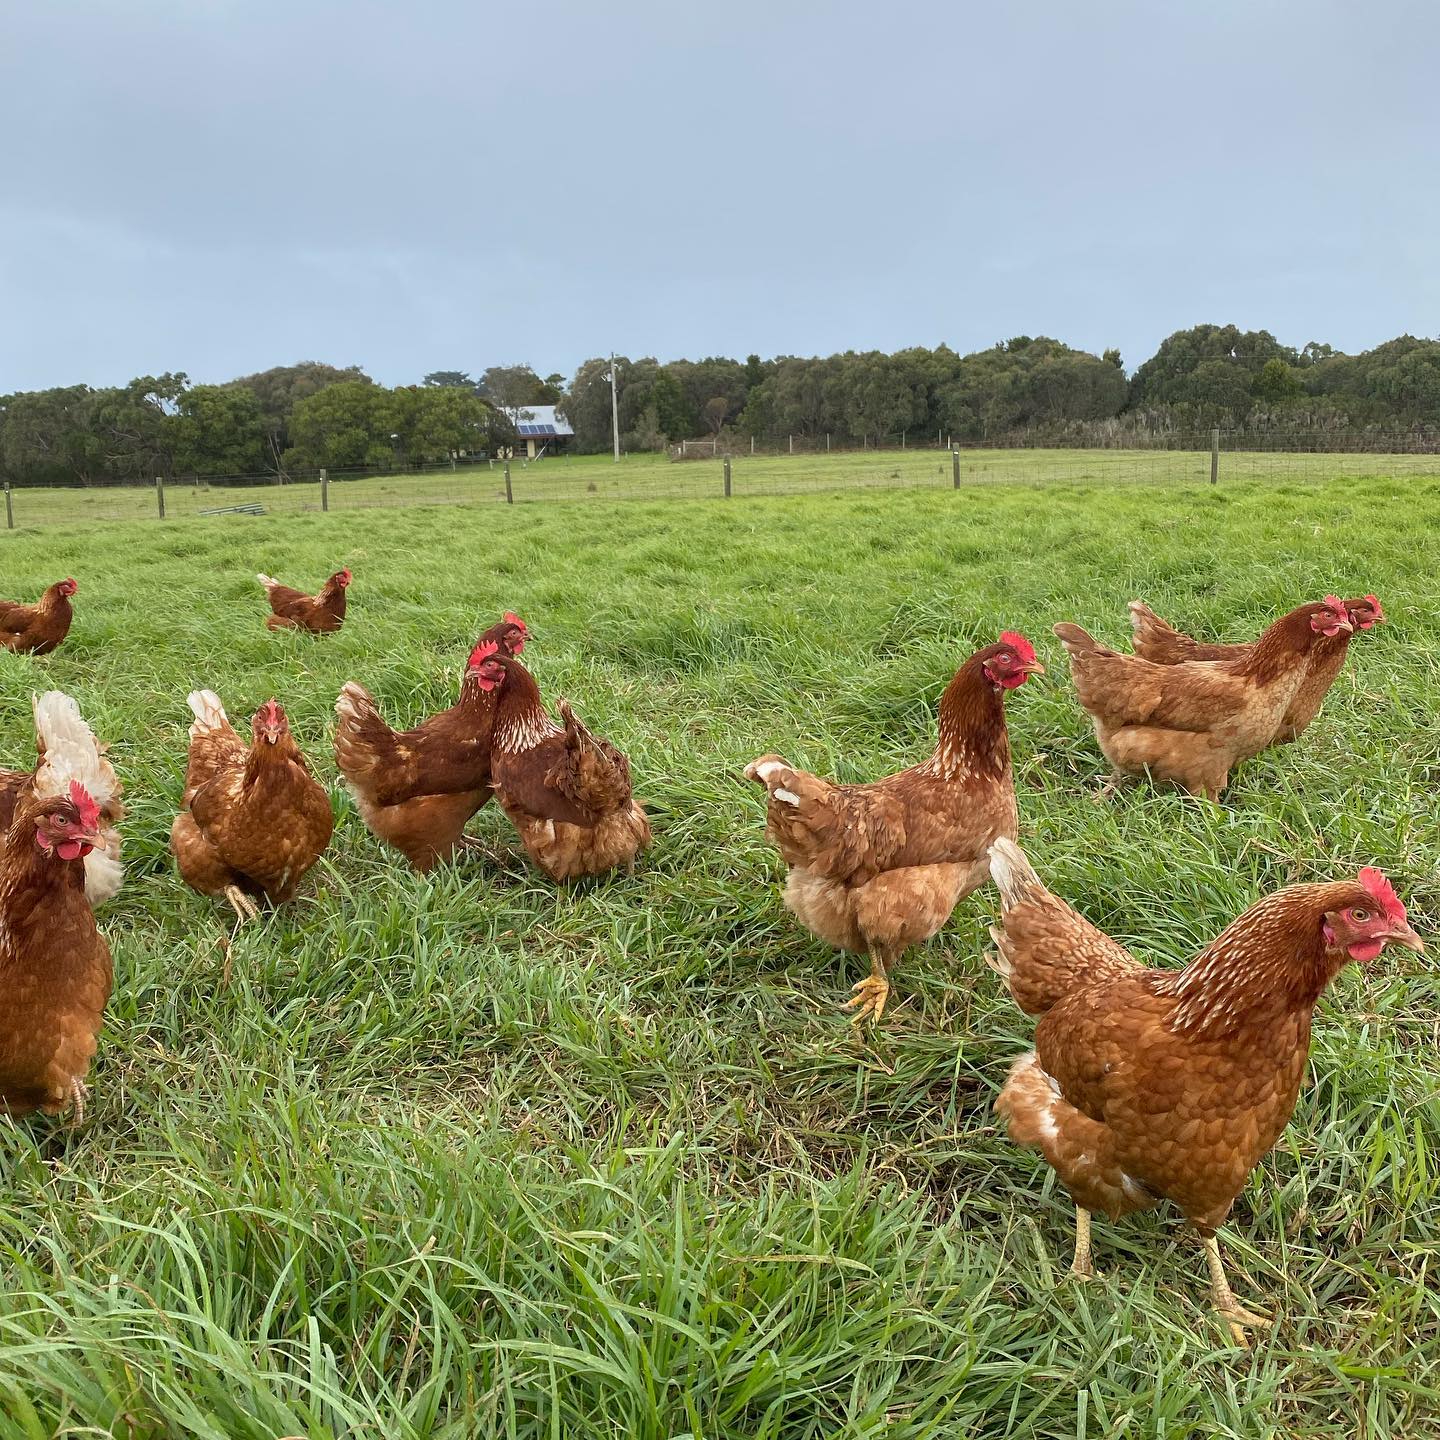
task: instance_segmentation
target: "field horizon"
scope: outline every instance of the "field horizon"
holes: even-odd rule
[[[0,766],[29,763],[33,690],[74,694],[126,784],[126,887],[99,915],[117,977],[84,1123],[0,1122],[0,1439],[92,1432],[134,1440],[606,1435],[721,1440],[845,1437],[1412,1437],[1440,1425],[1440,1310],[1433,1281],[1440,1213],[1440,990],[1429,958],[1406,954],[1342,974],[1317,1010],[1312,1067],[1293,1122],[1247,1186],[1221,1239],[1240,1301],[1275,1310],[1277,1327],[1240,1353],[1207,1308],[1203,1255],[1169,1209],[1094,1228],[1099,1284],[1066,1284],[1074,1212],[1046,1166],[996,1128],[993,1095],[1033,1031],[983,961],[996,902],[989,886],[963,903],[937,940],[903,957],[883,1024],[857,1032],[837,1007],[864,966],[812,940],[783,909],[760,796],[739,771],[767,749],[838,780],[875,779],[928,753],[938,696],[960,662],[1004,628],[1028,634],[1050,673],[1007,699],[1024,847],[1048,885],[1149,963],[1178,966],[1265,892],[1375,863],[1390,875],[1426,940],[1440,911],[1434,712],[1440,696],[1440,474],[1309,467],[1222,482],[992,483],[750,498],[465,506],[83,523],[80,515],[0,536],[0,596],[26,600],[66,573],[81,581],[70,639],[43,660],[0,652]],[[359,679],[398,727],[452,703],[468,645],[507,608],[531,625],[536,679],[629,754],[657,839],[635,873],[557,889],[530,867],[496,806],[470,825],[486,849],[420,878],[368,834],[336,774],[330,743],[339,685]],[[1357,639],[1323,713],[1301,740],[1242,765],[1219,808],[1146,784],[1100,795],[1107,772],[1049,626],[1068,619],[1117,644],[1133,597],[1206,638],[1249,639],[1276,613],[1329,592],[1380,595],[1390,623]],[[214,688],[237,723],[273,693],[336,806],[337,834],[296,902],[239,934],[227,986],[219,948],[230,914],[182,886],[166,848],[184,774],[188,689]],[[257,569],[308,589],[343,564],[355,571],[345,629],[326,639],[266,632]]]

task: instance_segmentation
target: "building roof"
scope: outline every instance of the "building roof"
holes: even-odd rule
[[[547,437],[569,437],[574,435],[573,427],[557,411],[554,405],[529,405],[508,408],[507,412],[519,435],[524,438]]]

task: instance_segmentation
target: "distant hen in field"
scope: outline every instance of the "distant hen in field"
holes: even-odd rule
[[[317,595],[311,596],[285,585],[265,574],[258,574],[256,578],[266,591],[272,614],[266,618],[266,627],[273,630],[290,628],[303,629],[313,633],[331,633],[340,630],[346,615],[346,594],[353,577],[347,567],[331,575]]]

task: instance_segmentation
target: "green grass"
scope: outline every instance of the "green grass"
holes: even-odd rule
[[[618,467],[610,456],[561,456],[534,463],[512,462],[512,496],[517,505],[563,500],[718,498],[724,495],[722,461],[708,457],[675,463],[660,455],[628,455]],[[732,493],[736,497],[880,488],[952,488],[953,472],[949,453],[931,447],[810,454],[738,456],[732,462]],[[1142,484],[1200,484],[1210,480],[1209,451],[1006,449],[962,451],[962,486],[1003,483],[1051,486]],[[1222,483],[1323,483],[1351,486],[1395,479],[1440,479],[1440,454],[1343,455],[1275,452],[1226,452],[1219,461]],[[505,502],[503,466],[335,481],[330,488],[331,513],[374,507]],[[103,487],[91,489],[18,489],[11,495],[17,527],[100,519],[153,519],[159,509],[153,487]],[[200,510],[258,502],[271,514],[317,513],[321,505],[320,486],[312,483],[248,486],[173,483],[166,488],[167,518],[195,518]]]
[[[1394,878],[1423,934],[1440,915],[1437,836],[1440,484],[1422,477],[1361,483],[1032,488],[1031,484],[748,501],[427,510],[52,528],[0,537],[0,594],[29,595],[63,572],[81,579],[72,638],[44,661],[0,654],[0,761],[31,755],[30,691],[56,685],[76,695],[127,782],[127,887],[103,916],[118,975],[82,1130],[38,1120],[0,1126],[0,1439],[86,1433],[136,1437],[764,1437],[1418,1437],[1440,1426],[1440,1118],[1436,1055],[1440,992],[1427,961],[1408,954],[1338,980],[1317,1019],[1313,1074],[1293,1123],[1238,1203],[1226,1241],[1237,1291],[1280,1317],[1249,1355],[1234,1351],[1205,1306],[1203,1258],[1169,1211],[1095,1228],[1102,1284],[1065,1286],[1072,1211],[1044,1165],[997,1133],[990,1102],[1030,1030],[982,962],[993,894],[972,896],[937,940],[904,958],[884,1026],[858,1037],[835,1008],[861,967],[809,939],[782,909],[758,795],[737,772],[766,748],[846,780],[874,777],[927,751],[936,699],[958,661],[1005,626],[1029,633],[1052,672],[1009,699],[1024,841],[1050,885],[1148,958],[1177,964],[1266,890],[1375,862]],[[448,704],[472,636],[507,607],[533,624],[535,674],[630,753],[656,845],[637,873],[557,891],[532,872],[493,806],[473,824],[491,852],[419,879],[368,836],[336,781],[328,745],[338,685],[362,679],[396,721]],[[1105,771],[1048,626],[1069,617],[1119,641],[1133,595],[1204,634],[1242,638],[1300,599],[1376,590],[1393,623],[1359,639],[1322,716],[1300,743],[1245,764],[1220,810],[1141,785],[1096,801]],[[176,878],[165,841],[182,786],[188,689],[205,683],[242,717],[273,692],[285,703],[338,808],[336,840],[297,903],[240,937],[227,989],[217,945],[228,918]],[[313,582],[343,563],[356,571],[347,628],[327,641],[265,632],[254,571]]]

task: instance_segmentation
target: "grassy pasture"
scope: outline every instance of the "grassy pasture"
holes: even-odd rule
[[[39,1120],[0,1126],[0,1439],[82,1433],[137,1437],[746,1437],[1414,1437],[1440,1426],[1440,1084],[1440,987],[1428,960],[1407,954],[1340,977],[1318,1015],[1312,1072],[1295,1120],[1237,1205],[1226,1246],[1240,1299],[1274,1308],[1278,1328],[1238,1354],[1205,1309],[1203,1256],[1168,1211],[1095,1228],[1101,1284],[1066,1286],[1072,1211],[1044,1166],[997,1134],[989,1104],[1030,1030],[982,963],[993,895],[972,896],[937,940],[901,963],[896,1002],[879,1031],[857,1036],[835,1007],[863,967],[808,939],[781,908],[758,796],[737,771],[765,748],[843,779],[866,779],[918,759],[932,741],[934,704],[957,662],[1004,626],[1029,633],[1052,672],[1009,698],[1024,842],[1050,885],[1149,960],[1178,964],[1264,891],[1374,862],[1393,876],[1422,934],[1437,934],[1440,482],[1375,477],[1358,468],[1224,484],[1030,485],[689,503],[420,510],[53,527],[0,537],[0,594],[29,595],[64,572],[82,581],[71,640],[43,661],[0,653],[0,762],[31,755],[30,691],[55,685],[76,695],[127,782],[127,888],[103,916],[118,976],[83,1130]],[[469,642],[505,607],[533,624],[535,674],[629,752],[658,840],[637,873],[558,892],[532,873],[493,806],[472,825],[490,852],[418,879],[368,837],[336,780],[328,743],[338,685],[360,678],[397,722],[449,703]],[[1376,590],[1393,623],[1359,639],[1322,716],[1302,742],[1244,765],[1222,809],[1139,785],[1097,802],[1105,771],[1048,626],[1066,617],[1119,641],[1133,595],[1207,636],[1244,637],[1302,597]],[[298,902],[240,937],[226,988],[217,944],[227,917],[179,883],[165,846],[183,775],[187,690],[204,682],[240,717],[277,694],[336,800],[337,838]],[[301,584],[346,563],[356,571],[347,628],[326,641],[265,632],[256,569]],[[700,467],[655,463],[633,473],[684,478]]]
[[[530,464],[512,461],[512,495],[518,504],[563,500],[717,498],[723,495],[722,463],[718,458],[672,462],[663,455],[634,455],[616,465],[610,456],[557,457]],[[999,483],[1050,486],[1203,484],[1210,479],[1210,451],[999,449],[962,451],[962,486]],[[735,497],[880,488],[952,488],[953,474],[949,451],[913,448],[820,454],[738,456],[733,461],[732,490]],[[1277,452],[1225,452],[1219,461],[1222,483],[1370,485],[1380,480],[1440,479],[1440,454],[1342,455]],[[335,480],[329,493],[332,512],[391,506],[504,503],[503,466],[490,468]],[[155,492],[145,487],[103,487],[91,489],[21,489],[12,494],[17,526],[115,519],[154,519],[158,513]],[[322,504],[318,482],[277,485],[170,484],[166,490],[167,518],[195,518],[200,510],[258,502],[274,514],[318,513]]]

